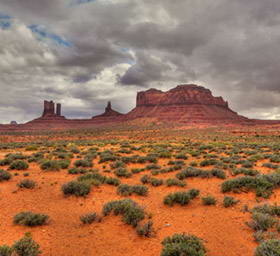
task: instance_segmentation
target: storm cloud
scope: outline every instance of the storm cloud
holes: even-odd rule
[[[233,1],[227,0],[206,1],[200,0],[156,0],[94,0],[90,1],[58,0],[41,1],[33,0],[9,0],[0,3],[0,103],[0,123],[14,120],[24,122],[41,115],[41,105],[44,98],[62,102],[65,116],[84,118],[102,112],[107,100],[112,100],[113,106],[121,112],[128,112],[135,104],[136,91],[154,87],[165,90],[169,89],[180,83],[196,83],[211,89],[214,95],[222,95],[234,110],[253,118],[275,119],[280,118],[280,57],[279,53],[280,37],[280,5],[278,0]]]

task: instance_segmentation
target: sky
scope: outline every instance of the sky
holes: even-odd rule
[[[223,96],[232,109],[250,118],[273,119],[280,119],[280,0],[256,0],[252,1],[236,0],[218,0],[212,1],[196,0],[40,0],[11,0],[0,2],[0,123],[8,123],[13,120],[24,123],[41,115],[44,99],[62,103],[63,114],[70,118],[86,118],[102,113],[109,99],[114,109],[126,114],[135,106],[136,92],[152,88],[167,90],[179,84],[194,83],[210,89],[214,96]]]

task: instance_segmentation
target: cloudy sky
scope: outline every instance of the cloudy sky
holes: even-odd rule
[[[124,113],[132,109],[135,105],[136,92],[153,87],[166,90],[182,83],[196,83],[212,90],[215,96],[222,96],[229,101],[231,108],[248,117],[268,119],[280,119],[280,0],[256,0],[252,1],[236,0],[218,0],[212,1],[196,0],[41,0],[2,0],[0,7],[0,123],[13,121],[24,122],[39,116],[42,111],[42,101],[51,99],[63,103],[63,114],[69,117],[89,117],[102,112],[107,101],[111,100],[114,108]]]

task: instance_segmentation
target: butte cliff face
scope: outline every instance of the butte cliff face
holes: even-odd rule
[[[143,118],[155,118],[168,121],[190,122],[207,121],[239,121],[248,120],[244,117],[240,116],[229,108],[228,103],[221,97],[214,97],[209,89],[192,84],[188,84],[184,85],[180,85],[166,92],[155,89],[150,89],[146,91],[138,92],[136,102],[136,108],[127,114],[128,119]]]

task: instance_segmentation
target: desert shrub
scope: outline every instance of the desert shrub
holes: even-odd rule
[[[135,174],[145,171],[145,169],[143,168],[135,168],[131,169],[131,171],[134,175]]]
[[[58,160],[58,163],[61,169],[67,169],[68,168],[70,164],[70,160],[68,159],[64,159],[62,160]]]
[[[154,234],[153,223],[152,221],[149,221],[143,225],[139,224],[137,226],[136,231],[139,236],[146,237],[150,237]]]
[[[59,171],[61,168],[58,160],[45,160],[41,163],[40,167],[42,170],[51,171]]]
[[[280,206],[274,205],[264,204],[262,205],[256,206],[253,208],[253,212],[258,212],[271,215],[271,216],[275,216],[280,217]]]
[[[227,208],[236,204],[240,201],[235,199],[234,198],[229,196],[225,196],[223,200],[223,205],[226,209]]]
[[[150,183],[151,177],[149,175],[146,175],[142,176],[140,180],[143,184],[147,184]]]
[[[193,199],[197,197],[200,193],[200,191],[196,189],[190,189],[188,192],[189,195],[191,199]]]
[[[119,168],[115,170],[114,173],[117,177],[123,177],[128,178],[132,176],[132,173],[130,172],[125,168]]]
[[[197,167],[198,165],[198,163],[194,161],[191,161],[190,164],[191,167]]]
[[[242,163],[242,167],[247,168],[251,168],[255,165],[250,161],[246,160]]]
[[[85,196],[89,194],[91,189],[91,185],[85,182],[77,181],[72,181],[67,183],[62,186],[62,190],[65,196],[66,195],[84,196]]]
[[[180,180],[187,179],[185,178],[192,177],[196,177],[207,178],[216,177],[221,179],[225,179],[226,177],[226,175],[224,171],[220,169],[215,168],[210,171],[207,171],[200,169],[192,167],[188,167],[187,169],[180,172],[176,174],[176,177]]]
[[[72,168],[68,170],[68,173],[71,174],[86,174],[84,173],[88,172],[88,170],[81,168],[74,167],[76,168]]]
[[[270,162],[275,163],[280,163],[280,155],[272,155],[270,158]]]
[[[276,239],[269,239],[271,240],[267,240],[261,243],[256,249],[254,256],[280,256],[280,240]]]
[[[14,161],[10,164],[9,169],[14,170],[25,170],[29,168],[29,167],[28,163],[22,160],[16,160]]]
[[[256,242],[260,243],[266,240],[275,239],[278,237],[277,233],[273,232],[268,232],[260,230],[258,231],[256,231],[253,235],[254,238]]]
[[[5,158],[8,158],[12,160],[12,161],[17,160],[23,160],[27,158],[27,156],[26,156],[21,153],[10,153],[6,155],[5,154]]]
[[[118,186],[117,191],[118,194],[124,196],[128,196],[132,194],[132,191],[131,186],[130,186],[126,184],[122,184]]]
[[[279,166],[280,165],[276,165],[271,163],[265,163],[261,166],[273,169],[277,169]]]
[[[98,219],[98,217],[96,213],[90,213],[80,216],[80,221],[84,224],[90,224],[94,222],[94,221]]]
[[[215,205],[216,204],[216,200],[213,196],[209,195],[205,197],[202,197],[202,201],[204,205]]]
[[[186,185],[187,184],[183,181],[177,179],[171,178],[170,178],[166,180],[166,184],[168,187],[173,186],[185,187]]]
[[[115,186],[119,186],[121,182],[120,181],[119,179],[111,177],[107,177],[105,181],[106,184]]]
[[[22,188],[33,189],[36,185],[35,181],[29,179],[25,179],[23,180],[22,180],[16,185],[20,188]]]
[[[13,244],[12,249],[18,256],[36,256],[41,254],[41,251],[39,250],[40,246],[34,241],[29,233],[26,233],[24,237],[18,241]]]
[[[11,179],[11,174],[8,172],[4,170],[0,169],[0,183],[2,181],[6,181]]]
[[[163,247],[161,254],[161,256],[179,256],[183,255],[188,256],[205,256],[206,254],[206,250],[203,244],[201,239],[197,238],[196,236],[184,234],[174,234],[173,236],[165,238],[162,243]]]
[[[163,180],[162,179],[158,179],[153,177],[150,179],[150,183],[151,185],[156,187],[162,185],[163,184]]]
[[[11,256],[13,252],[13,249],[6,245],[2,245],[4,246],[0,246],[0,256]]]
[[[180,153],[175,156],[176,159],[180,159],[187,160],[188,158],[184,153]]]
[[[13,160],[9,158],[5,158],[0,161],[0,166],[4,166],[9,165],[11,164]]]
[[[159,169],[162,167],[156,164],[149,164],[151,165],[147,165],[146,168],[148,170]]]
[[[47,220],[49,219],[48,215],[32,213],[33,212],[21,212],[14,216],[14,223],[19,225],[30,226],[30,227],[34,226],[38,226],[46,224]]]
[[[133,185],[132,188],[132,192],[138,195],[145,196],[148,194],[148,188],[146,186],[142,185]]]
[[[126,184],[122,184],[118,186],[117,193],[123,196],[128,196],[134,193],[138,195],[145,196],[146,196],[148,192],[148,188],[146,186],[142,185],[136,185],[130,186]]]
[[[113,161],[117,160],[117,157],[110,151],[105,151],[100,153],[100,158],[99,163],[110,162],[108,161]]]
[[[235,179],[226,180],[226,181],[222,183],[221,189],[223,193],[233,191],[240,191],[241,189],[254,190],[256,191],[256,195],[260,197],[268,198],[272,193],[273,189],[279,187],[280,185],[280,174],[276,173],[272,173],[272,174],[261,175],[257,175],[256,177],[247,176],[234,178]]]
[[[117,161],[111,164],[110,165],[111,168],[114,169],[123,167],[123,168],[127,165],[122,161]]]
[[[151,170],[151,174],[154,176],[161,174],[160,173],[160,171],[158,170]]]
[[[199,192],[198,190],[192,189],[192,190],[180,192],[171,193],[164,197],[163,203],[164,203],[165,205],[172,206],[176,203],[177,203],[183,206],[189,204],[189,202],[193,199],[198,196]]]
[[[122,199],[124,200],[113,201],[106,203],[103,207],[103,213],[106,217],[108,215],[112,212],[116,215],[121,215],[123,216],[122,221],[127,224],[131,225],[134,227],[136,227],[140,221],[144,219],[145,216],[144,211],[137,203],[130,199]]]
[[[273,217],[268,214],[257,212],[253,212],[252,219],[252,221],[248,222],[247,225],[254,230],[257,231],[261,230],[262,231],[267,231],[268,229],[273,227],[277,222]]]
[[[155,164],[158,162],[157,157],[158,156],[153,154],[149,154],[145,157],[144,158],[144,162],[156,163]]]
[[[78,159],[80,160],[76,160],[74,163],[74,166],[77,167],[92,167],[93,165],[91,161],[82,159]]]
[[[88,173],[81,176],[77,178],[78,181],[83,182],[87,182],[89,184],[95,185],[99,185],[105,183],[107,178],[107,177],[102,175],[97,172],[91,172],[93,173]]]
[[[218,161],[215,159],[206,159],[200,162],[200,166],[203,167],[217,164]]]
[[[79,148],[75,146],[71,146],[70,148],[70,152],[72,152],[74,154],[79,154],[80,152]]]
[[[243,174],[247,176],[255,176],[259,174],[259,171],[251,169],[243,168],[236,168],[232,170],[231,171],[232,175],[234,175],[234,176],[239,174]]]
[[[215,168],[211,170],[211,174],[215,177],[216,177],[220,179],[225,179],[226,177],[225,171],[224,171],[220,169]]]

